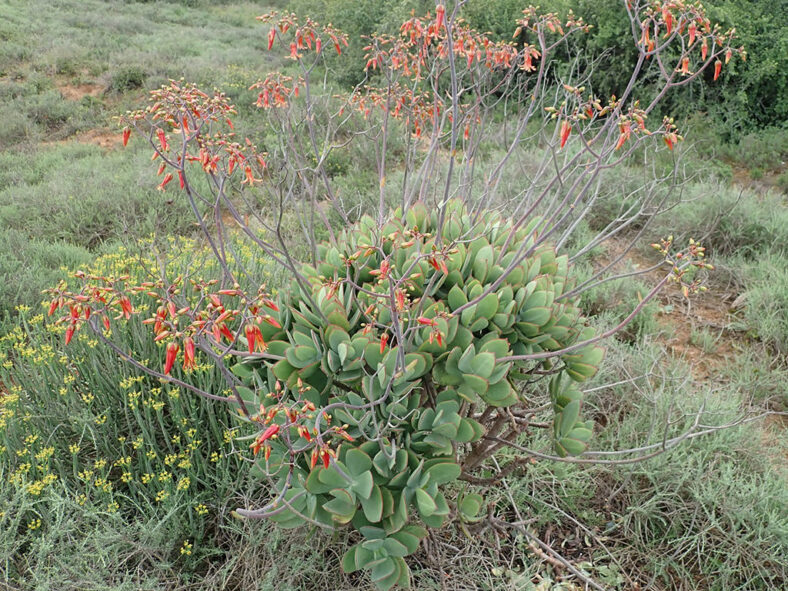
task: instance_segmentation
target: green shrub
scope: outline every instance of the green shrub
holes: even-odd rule
[[[117,93],[122,93],[131,90],[143,87],[146,77],[146,72],[138,66],[123,66],[112,72],[109,85],[110,90]]]

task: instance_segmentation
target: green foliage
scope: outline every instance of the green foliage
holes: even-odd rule
[[[124,66],[113,72],[110,79],[109,88],[112,92],[120,93],[143,87],[146,78],[146,74],[139,66]]]
[[[745,324],[756,336],[775,350],[778,356],[784,358],[788,351],[788,269],[785,264],[785,257],[777,254],[766,254],[749,263],[740,260],[736,266],[741,268],[746,287],[744,294],[744,315]]]
[[[92,528],[92,533],[79,540],[86,553],[105,543],[101,556],[130,556],[154,566],[176,561],[185,576],[198,570],[215,552],[215,526],[226,519],[228,507],[240,495],[255,494],[260,485],[251,482],[234,445],[237,432],[227,406],[213,404],[167,383],[149,379],[85,331],[65,351],[61,350],[63,327],[34,310],[22,310],[16,325],[0,337],[0,472],[5,503],[0,510],[0,538],[8,542],[0,545],[1,583],[21,582],[32,576],[47,579],[47,564],[54,568],[58,560],[44,559],[53,549],[47,545],[74,535],[78,527]],[[87,270],[106,275],[131,274],[141,279],[158,264],[148,243],[146,259],[120,249],[99,258]],[[141,361],[158,358],[164,353],[139,322],[113,326],[113,339],[123,350],[134,351]],[[169,266],[210,274],[216,270],[200,264],[200,251],[193,241],[173,242]],[[225,381],[214,365],[201,361],[188,377],[204,389],[221,393]],[[67,568],[92,578],[75,551],[62,558]],[[134,573],[123,573],[122,563],[104,581],[116,577],[130,584]],[[155,557],[145,557],[144,547],[155,548]]]
[[[0,261],[0,276],[4,277],[0,292],[5,296],[0,304],[0,311],[9,310],[20,303],[35,304],[40,300],[40,291],[61,275],[60,266],[72,268],[87,261],[88,252],[110,242],[144,236],[156,232],[167,234],[183,233],[191,229],[185,204],[171,202],[151,184],[146,189],[139,186],[140,171],[152,168],[148,156],[141,148],[131,148],[132,154],[117,151],[107,152],[96,146],[77,144],[40,150],[32,160],[26,152],[0,152],[0,246],[4,255]]]
[[[755,133],[750,133],[741,138],[737,144],[728,146],[725,152],[731,158],[752,169],[770,170],[778,170],[788,161],[788,130],[775,127],[771,127]]]
[[[247,360],[233,369],[253,389],[248,391],[253,408],[262,405],[259,420],[287,428],[283,438],[269,440],[270,425],[257,440],[271,449],[262,472],[270,475],[286,504],[270,518],[287,528],[309,521],[332,527],[351,523],[365,539],[347,552],[342,563],[347,572],[364,567],[381,590],[409,583],[409,569],[402,558],[413,552],[427,532],[415,520],[435,529],[446,523],[451,513],[444,486],[456,480],[475,452],[467,445],[479,440],[486,428],[472,417],[469,409],[515,406],[523,400],[514,388],[534,370],[532,364],[505,357],[560,350],[591,337],[594,331],[586,327],[575,299],[560,297],[570,285],[568,259],[546,246],[535,247],[532,229],[537,223],[515,230],[510,223],[491,212],[474,219],[458,201],[450,203],[440,245],[434,233],[439,215],[416,203],[404,216],[397,210],[380,230],[373,219],[366,216],[339,237],[336,245],[319,245],[317,265],[301,268],[309,284],[294,282],[279,317],[281,328],[267,325],[264,335],[269,352],[284,358],[269,365]],[[604,350],[590,345],[559,355],[558,368],[548,361],[538,365],[551,371],[550,395],[553,402],[555,450],[561,456],[581,454],[592,434],[592,423],[579,419],[583,395],[575,384],[594,376]],[[282,407],[313,404],[318,413],[313,434],[308,438],[282,417]],[[471,495],[460,503],[460,516],[472,522],[484,503]],[[335,423],[341,424],[342,442],[336,451],[311,438],[336,431]],[[518,249],[533,247],[533,254],[520,263],[514,260]],[[390,297],[399,302],[392,308],[379,305]],[[306,440],[290,445],[286,443],[301,435]],[[360,287],[341,281],[348,275]],[[326,465],[312,467],[319,457]],[[290,448],[298,460],[293,466]]]
[[[656,217],[649,229],[654,237],[673,234],[680,240],[701,236],[710,256],[732,255],[753,260],[763,253],[771,252],[779,254],[788,252],[788,210],[785,206],[783,196],[775,192],[759,194],[752,191],[723,186],[715,183],[695,183],[689,185],[682,196],[682,202],[664,214]]]
[[[93,256],[84,248],[66,243],[32,237],[20,231],[3,228],[0,232],[0,252],[4,253],[0,260],[0,318],[20,305],[35,306],[42,300],[42,290],[49,288],[65,276],[64,268],[75,268],[90,261]]]

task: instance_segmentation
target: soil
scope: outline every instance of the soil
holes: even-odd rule
[[[60,83],[56,83],[56,86],[65,99],[73,101],[79,101],[86,96],[95,97],[105,93],[105,88],[97,84],[87,83],[76,85],[64,82]]]
[[[678,284],[670,282],[656,296],[661,305],[657,320],[660,330],[657,339],[672,357],[682,360],[689,364],[694,378],[697,382],[718,382],[720,378],[715,378],[721,369],[732,360],[743,336],[733,329],[732,305],[735,295],[712,287],[689,298],[684,297]],[[614,271],[647,269],[658,263],[660,259],[656,252],[650,257],[633,248],[628,253],[629,240],[622,238],[613,238],[606,243],[607,251],[604,256],[598,257],[598,265],[604,266],[624,253],[622,260],[613,267]],[[649,285],[655,285],[665,276],[665,267],[643,274],[640,278]],[[714,336],[713,342],[707,343],[705,349],[694,337],[700,330]]]
[[[113,131],[106,129],[93,129],[75,134],[65,139],[42,143],[46,145],[60,145],[71,144],[75,142],[80,143],[96,145],[105,149],[116,149],[122,147],[122,134],[118,131]]]

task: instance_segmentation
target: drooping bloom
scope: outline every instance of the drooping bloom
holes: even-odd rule
[[[438,30],[443,26],[445,14],[445,6],[441,4],[436,6],[436,27]]]
[[[160,144],[162,152],[163,151],[167,151],[169,147],[164,130],[162,129],[157,129],[157,134]]]
[[[167,173],[163,179],[160,185],[158,185],[157,189],[161,191],[164,191],[167,184],[171,181],[172,181],[173,177],[172,173]]]
[[[561,129],[560,136],[561,134],[560,143],[560,148],[564,148],[565,145],[571,132],[571,125],[568,120],[564,120],[561,125]]]
[[[380,352],[381,356],[384,353],[389,337],[387,333],[385,333],[381,336],[380,347]]]
[[[714,71],[714,75],[713,80],[715,81],[717,80],[719,76],[721,71],[722,63],[719,59],[715,62]]]
[[[178,344],[174,340],[168,344],[166,349],[165,364],[164,371],[165,375],[169,375],[172,368],[174,364],[178,354],[179,348]]]
[[[195,345],[193,340],[191,337],[187,337],[184,341],[184,359],[183,368],[184,370],[193,369],[196,367],[195,356]]]

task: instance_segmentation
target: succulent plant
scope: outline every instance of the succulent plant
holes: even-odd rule
[[[459,202],[451,202],[439,235],[440,219],[419,202],[404,215],[395,210],[383,227],[366,215],[333,242],[318,246],[318,263],[300,269],[309,282],[294,280],[274,323],[260,324],[269,359],[278,356],[279,360],[246,359],[233,369],[245,382],[244,397],[260,408],[257,447],[265,446],[267,459],[256,468],[274,481],[279,496],[269,506],[270,518],[286,528],[311,523],[332,527],[351,524],[363,537],[342,559],[346,572],[365,568],[380,589],[409,584],[409,570],[403,558],[415,551],[428,528],[439,528],[452,518],[470,522],[478,518],[485,504],[479,494],[465,494],[452,506],[445,496],[446,486],[461,477],[471,453],[478,455],[495,409],[522,405],[521,384],[547,374],[554,411],[555,450],[560,456],[582,454],[592,434],[592,424],[581,420],[582,393],[576,385],[594,375],[604,351],[595,344],[560,352],[593,336],[574,298],[564,296],[571,284],[568,257],[537,243],[538,218],[519,229],[496,213],[472,214]],[[516,358],[544,352],[559,352],[534,361]]]

